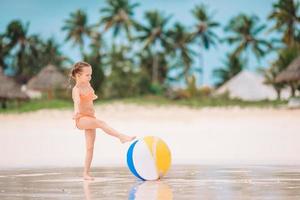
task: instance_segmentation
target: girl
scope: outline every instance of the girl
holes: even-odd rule
[[[85,134],[86,142],[86,156],[84,169],[83,174],[83,178],[86,180],[93,180],[94,178],[89,175],[90,166],[92,161],[96,129],[96,128],[100,128],[106,133],[119,139],[121,143],[132,141],[136,136],[129,136],[120,133],[109,126],[103,121],[96,118],[93,106],[93,100],[97,99],[97,95],[95,95],[94,91],[89,82],[91,80],[92,68],[89,63],[83,62],[77,62],[71,70],[70,77],[74,79],[76,83],[72,90],[72,98],[74,102],[74,113],[73,118],[75,121],[76,127],[81,130],[84,130]]]

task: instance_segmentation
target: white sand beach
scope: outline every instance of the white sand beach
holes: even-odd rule
[[[299,165],[300,139],[300,110],[277,109],[271,108],[212,108],[194,109],[185,107],[171,106],[138,105],[130,104],[114,103],[96,106],[96,116],[105,121],[111,126],[121,132],[142,137],[146,135],[154,135],[163,139],[171,148],[173,164],[260,164]],[[83,131],[77,129],[72,118],[72,110],[42,110],[34,112],[19,114],[0,114],[0,168],[45,167],[78,167],[83,166],[85,151],[85,140]],[[125,166],[127,149],[129,144],[120,144],[118,140],[106,134],[100,129],[98,129],[92,166],[101,166],[110,165]]]

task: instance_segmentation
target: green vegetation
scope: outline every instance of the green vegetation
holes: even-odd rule
[[[7,102],[7,109],[0,109],[0,113],[14,113],[18,112],[22,113],[23,112],[27,112],[34,111],[42,109],[61,109],[70,108],[73,106],[72,102],[66,100],[56,99],[50,100],[43,99],[39,100],[31,100],[26,102],[22,102],[18,104],[19,103],[15,101],[11,101]]]
[[[137,98],[128,98],[120,100],[117,100],[117,102],[132,103],[140,105],[155,105],[159,106],[170,105],[187,106],[193,108],[214,107],[236,107],[234,106],[241,107],[277,107],[286,103],[286,101],[266,101],[268,100],[254,102],[252,101],[244,101],[236,99],[218,98],[212,98],[204,97],[206,98],[197,99],[193,98],[189,99],[173,100],[166,98],[158,96],[145,96],[147,97]]]
[[[275,81],[277,75],[287,68],[292,60],[300,55],[300,18],[299,14],[300,2],[292,0],[276,0],[268,16],[266,24],[255,15],[240,13],[230,19],[227,24],[223,26],[214,19],[213,13],[207,5],[201,4],[196,5],[189,13],[195,21],[188,24],[176,21],[172,22],[172,15],[158,10],[145,10],[142,23],[133,16],[140,5],[130,0],[106,0],[106,4],[99,9],[99,20],[94,25],[89,22],[88,14],[83,10],[79,9],[72,12],[66,17],[61,28],[62,33],[65,34],[65,40],[63,44],[58,44],[54,38],[44,39],[36,34],[29,34],[29,23],[18,20],[12,20],[0,35],[0,68],[15,72],[11,75],[18,83],[25,84],[48,64],[53,64],[67,75],[71,66],[75,62],[66,57],[60,49],[62,45],[71,42],[80,51],[81,59],[90,63],[93,69],[93,74],[91,83],[97,94],[106,99],[116,99],[120,98],[125,102],[129,101],[136,102],[140,101],[136,97],[154,95],[160,96],[156,101],[200,106],[222,106],[235,104],[240,106],[263,105],[278,105],[282,101],[270,102],[244,102],[236,100],[218,99],[211,97],[212,91],[204,88],[199,93],[196,83],[202,79],[205,68],[202,53],[225,42],[230,44],[231,50],[224,53],[225,58],[222,66],[215,69],[213,75],[217,78],[216,87],[221,85],[246,67],[249,53],[256,56],[257,62],[269,53],[274,52],[278,55],[270,66],[262,66],[261,72],[265,77],[265,83],[274,87],[280,97],[281,89],[287,86],[293,90],[292,95],[300,88],[298,83],[279,83]],[[23,111],[54,107],[61,108],[68,105],[67,101],[57,99],[50,102],[42,100],[23,103],[20,108],[15,108],[10,101],[9,110],[18,110]],[[188,87],[183,90],[173,90],[172,85],[178,82],[183,79]],[[224,35],[217,35],[216,29],[224,29]],[[164,98],[162,96],[176,97],[176,101]],[[271,35],[264,34],[276,33],[276,39]],[[107,44],[108,39],[112,37],[111,44]],[[141,101],[148,101],[147,99],[141,97]],[[196,65],[195,59],[200,59]],[[7,97],[1,97],[5,102]],[[166,94],[171,90],[173,94]]]
[[[236,106],[244,108],[245,107],[259,107],[263,108],[270,107],[275,108],[286,104],[286,101],[278,101],[280,100],[272,101],[264,101],[250,102],[238,100],[237,99],[233,100],[224,97],[222,98],[211,98],[207,97],[201,98],[182,99],[178,100],[173,100],[162,96],[148,95],[140,96],[124,98],[110,99],[104,99],[95,101],[95,105],[107,104],[114,103],[120,103],[142,105],[170,106],[186,106],[192,108],[215,107],[236,107]],[[0,109],[0,114],[11,113],[19,113],[35,111],[42,109],[73,109],[73,103],[69,100],[54,100],[34,100],[22,103],[18,106],[16,102],[8,102],[8,109]]]

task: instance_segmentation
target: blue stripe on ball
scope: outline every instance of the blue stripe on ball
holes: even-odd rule
[[[138,140],[136,141],[132,144],[131,145],[128,150],[127,155],[127,163],[130,170],[134,175],[144,181],[146,180],[142,178],[137,172],[134,166],[133,159],[133,150],[135,146],[138,141]]]

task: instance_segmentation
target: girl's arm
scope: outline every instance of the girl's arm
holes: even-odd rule
[[[79,107],[78,109],[80,101],[79,90],[77,88],[73,88],[72,93],[72,97],[74,104],[74,112],[73,119],[75,119],[77,114],[79,113]]]

